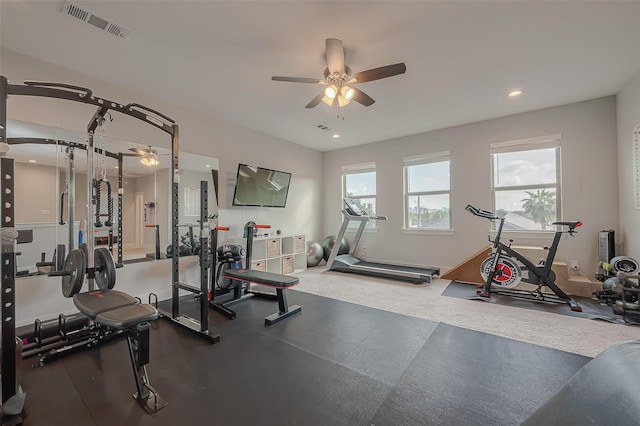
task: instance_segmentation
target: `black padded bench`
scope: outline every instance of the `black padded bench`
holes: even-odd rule
[[[130,355],[138,392],[133,395],[136,400],[148,413],[152,413],[168,405],[150,385],[145,367],[149,361],[149,336],[150,322],[158,318],[158,312],[154,307],[148,304],[140,304],[138,300],[130,295],[116,290],[99,290],[75,294],[73,298],[74,303],[79,311],[90,318],[98,324],[111,330],[124,332],[127,336]]]
[[[265,318],[265,324],[269,325],[273,324],[301,311],[301,307],[297,305],[288,306],[285,290],[298,284],[300,280],[296,277],[260,271],[242,269],[238,270],[232,269],[227,269],[224,273],[224,277],[250,283],[276,288],[279,311]]]

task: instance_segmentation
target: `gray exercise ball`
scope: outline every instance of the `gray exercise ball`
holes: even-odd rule
[[[326,238],[322,240],[321,244],[323,248],[323,257],[325,261],[328,261],[331,251],[336,241],[336,235],[331,235],[326,237]],[[337,254],[345,254],[349,253],[349,245],[344,237],[341,242],[340,247]]]
[[[324,251],[322,245],[317,242],[312,241],[307,243],[307,253],[306,251],[307,259],[307,267],[314,267],[318,265],[322,260],[324,255]]]

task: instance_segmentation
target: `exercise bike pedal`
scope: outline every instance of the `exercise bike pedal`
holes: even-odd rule
[[[572,304],[570,301],[570,309],[573,311],[578,312],[582,312],[582,310],[581,306],[574,302]]]
[[[490,296],[490,292],[487,291],[482,288],[480,288],[476,290],[476,294],[481,297],[489,298]]]

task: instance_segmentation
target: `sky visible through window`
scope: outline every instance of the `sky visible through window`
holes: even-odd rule
[[[496,209],[503,209],[509,211],[522,211],[522,200],[528,197],[524,189],[510,191],[508,187],[552,184],[556,184],[556,148],[503,153],[494,155],[494,187],[500,187],[500,191],[496,195]],[[551,188],[547,190],[555,193],[555,189]]]
[[[375,195],[376,193],[376,172],[367,172],[365,173],[359,173],[346,175],[346,190],[347,194],[352,196]]]
[[[408,167],[409,177],[408,181],[409,185],[408,192],[412,193],[430,191],[449,190],[450,183],[449,168],[449,161],[440,161],[442,162],[429,163]]]

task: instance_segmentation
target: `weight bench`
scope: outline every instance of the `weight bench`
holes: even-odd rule
[[[259,271],[242,269],[238,270],[228,269],[224,273],[224,278],[235,279],[243,282],[256,284],[276,288],[279,311],[265,318],[265,325],[271,325],[301,311],[301,307],[297,305],[288,306],[285,290],[298,284],[300,280],[296,277],[279,274]]]
[[[98,324],[114,331],[126,333],[128,342],[129,350],[137,388],[137,393],[133,395],[137,402],[149,413],[155,412],[168,405],[150,385],[145,367],[149,361],[149,336],[150,322],[158,318],[158,312],[154,307],[148,304],[140,304],[138,300],[130,295],[116,290],[100,290],[75,294],[73,298],[74,303],[79,311],[90,318]]]

